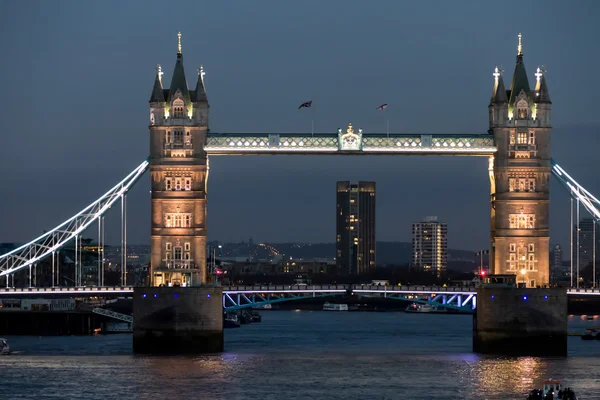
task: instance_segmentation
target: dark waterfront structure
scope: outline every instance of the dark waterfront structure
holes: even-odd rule
[[[137,354],[193,354],[222,352],[224,347],[223,324],[222,287],[148,287],[134,289],[133,314],[134,318],[133,351]]]
[[[568,320],[567,297],[566,289],[560,288],[534,289],[485,285],[477,289],[477,307],[474,315],[473,350],[480,353],[516,356],[567,356],[567,324]]]
[[[375,232],[376,188],[375,182],[360,181],[356,184],[346,181],[338,181],[337,185],[336,198],[336,264],[341,275],[357,275],[375,268],[376,262],[375,248],[376,244]]]

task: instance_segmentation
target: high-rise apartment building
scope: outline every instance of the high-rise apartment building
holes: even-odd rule
[[[594,220],[591,218],[584,218],[580,220],[579,227],[579,238],[577,238],[577,226],[573,226],[573,265],[577,266],[577,248],[579,248],[579,262],[580,270],[592,264],[595,254],[597,260],[599,245],[599,227],[597,223],[594,230]],[[594,250],[594,240],[597,243]]]
[[[375,267],[376,263],[375,248],[376,244],[375,233],[376,187],[375,182],[365,182],[361,181],[356,184],[346,181],[341,181],[337,183],[336,205],[336,262],[340,275],[357,275],[366,272]]]
[[[412,267],[418,270],[433,273],[440,278],[446,272],[447,266],[447,223],[442,223],[437,221],[437,217],[426,217],[420,222],[413,224],[412,229]]]

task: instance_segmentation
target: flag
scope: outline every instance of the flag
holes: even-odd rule
[[[376,110],[385,110],[388,106],[388,104],[386,103],[384,104],[383,104],[377,107]]]
[[[308,101],[303,103],[298,107],[298,109],[305,108],[310,108],[312,105],[312,101]]]
[[[489,249],[487,250],[483,250],[476,253],[477,256],[489,254]]]

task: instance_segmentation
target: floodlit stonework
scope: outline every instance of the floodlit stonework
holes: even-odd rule
[[[549,182],[551,174],[550,144],[551,140],[551,103],[545,77],[545,71],[537,68],[535,89],[531,91],[524,64],[520,34],[519,49],[511,86],[509,90],[505,89],[501,72],[496,68],[494,74],[495,82],[489,109],[490,132],[494,135],[497,151],[490,159],[491,203],[491,242],[490,255],[491,271],[496,274],[516,274],[518,284],[528,287],[549,285]]]
[[[204,149],[208,127],[208,103],[203,81],[204,71],[199,69],[197,85],[195,89],[188,88],[183,65],[183,58],[179,41],[177,58],[170,86],[163,89],[161,66],[158,67],[150,104],[150,166],[152,195],[151,248],[150,285],[155,286],[191,286],[206,282],[206,189],[208,173],[208,160]]]

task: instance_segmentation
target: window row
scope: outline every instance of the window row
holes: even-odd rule
[[[191,190],[191,181],[192,183],[191,177],[166,177],[165,180],[165,191],[180,191],[184,190],[188,191]]]
[[[167,130],[166,134],[165,139],[166,144],[179,144],[184,145],[182,144],[190,145],[191,143],[191,135],[190,131],[186,132],[184,137],[184,132],[179,130],[177,130],[172,132]]]
[[[187,261],[191,260],[191,253],[189,252],[182,252],[182,248],[180,247],[175,247],[173,251],[166,251],[165,254],[165,258],[167,261],[172,260],[183,260]]]
[[[518,132],[515,137],[515,132],[511,132],[510,135],[510,145],[535,145],[535,132],[531,131],[533,132],[526,133],[528,132]]]
[[[189,242],[185,242],[183,247],[185,251],[190,251],[191,249],[191,243]],[[167,242],[166,245],[166,251],[171,251],[173,250],[173,246],[171,242]],[[175,247],[179,247],[181,246],[177,246]]]
[[[509,192],[535,192],[536,180],[535,178],[509,178]]]
[[[191,213],[165,213],[165,227],[191,227]]]
[[[510,229],[535,229],[535,214],[509,214],[509,225]]]

